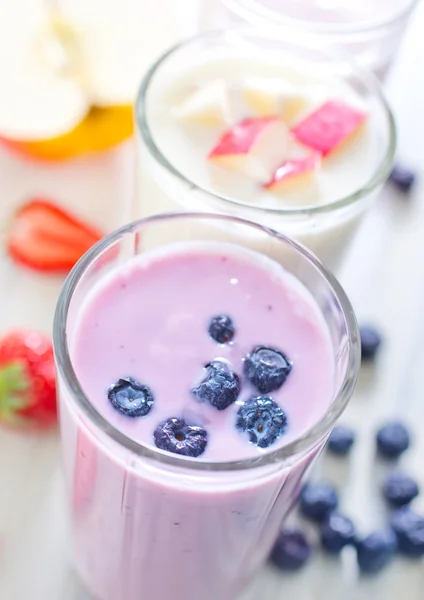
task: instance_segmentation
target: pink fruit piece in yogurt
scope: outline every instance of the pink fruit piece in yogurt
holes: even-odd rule
[[[269,180],[275,170],[288,153],[289,133],[286,125],[279,117],[265,117],[263,118],[249,118],[242,121],[226,132],[220,139],[208,156],[208,160],[219,166],[239,173],[253,180],[264,183]]]
[[[312,184],[318,168],[320,164],[320,154],[316,152],[307,156],[285,160],[278,168],[269,182],[264,186],[267,191],[275,193],[286,193],[299,191],[305,187]]]
[[[292,136],[300,143],[318,152],[325,157],[336,149],[345,141],[356,132],[366,119],[366,113],[339,100],[332,100],[325,103],[308,116],[291,130]]]

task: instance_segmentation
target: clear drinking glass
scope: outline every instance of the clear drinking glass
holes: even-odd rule
[[[396,134],[392,115],[375,77],[351,64],[345,55],[343,61],[333,60],[314,43],[299,41],[281,41],[250,31],[235,29],[222,32],[208,32],[172,48],[153,65],[142,82],[136,106],[136,114],[138,129],[138,168],[137,215],[144,217],[163,212],[186,210],[191,211],[214,211],[249,219],[274,228],[302,242],[316,254],[332,269],[336,269],[365,211],[377,196],[391,169],[396,143]],[[372,156],[373,162],[370,178],[347,195],[305,206],[266,206],[244,201],[238,197],[238,188],[231,197],[204,186],[204,182],[196,179],[198,173],[184,172],[169,159],[159,126],[163,128],[163,122],[156,117],[157,98],[175,77],[205,64],[212,58],[226,56],[235,61],[252,55],[278,61],[281,55],[300,73],[314,74],[321,79],[335,80],[357,95],[369,108],[369,120],[373,119],[373,137],[377,150]],[[237,77],[244,77],[239,68]]]
[[[411,14],[419,0],[295,0],[219,0],[202,0],[198,25],[201,30],[222,27],[232,26],[245,22],[259,28],[272,29],[283,39],[293,39],[307,35],[316,36],[326,47],[342,48],[351,53],[362,66],[371,70],[382,79],[396,55]]]
[[[95,600],[234,600],[265,561],[281,524],[296,500],[302,480],[353,393],[360,361],[357,325],[350,303],[337,281],[307,249],[275,231],[247,221],[215,214],[181,213],[157,216],[130,224],[103,239],[84,256],[70,274],[62,290],[55,317],[54,340],[58,377],[62,442],[68,501],[72,520],[72,538],[76,570]],[[76,319],[83,301],[100,278],[135,255],[169,243],[187,241],[224,240],[244,247],[254,238],[263,252],[277,260],[306,286],[319,306],[330,334],[334,353],[334,392],[329,409],[309,431],[294,441],[257,458],[230,462],[207,462],[165,453],[131,440],[100,415],[84,393],[75,374],[69,352]]]

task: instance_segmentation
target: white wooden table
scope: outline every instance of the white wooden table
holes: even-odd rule
[[[350,459],[346,461],[325,457],[317,469],[320,476],[335,483],[343,490],[342,506],[364,532],[383,525],[387,515],[379,493],[379,483],[386,468],[374,457],[374,433],[376,426],[388,417],[399,416],[410,422],[415,434],[414,448],[401,463],[415,474],[424,490],[424,392],[424,141],[424,77],[422,67],[424,63],[424,9],[421,5],[387,87],[398,121],[400,132],[399,154],[409,164],[421,170],[422,180],[409,201],[388,189],[363,225],[341,276],[360,320],[374,323],[384,332],[385,343],[375,367],[363,367],[357,392],[343,420],[352,424],[358,432],[358,443]],[[0,600],[87,600],[70,568],[58,439],[56,432],[47,436],[21,435],[0,429]],[[393,566],[374,579],[359,579],[356,574],[354,556],[347,551],[341,561],[328,559],[319,554],[301,574],[283,577],[271,570],[265,570],[250,597],[271,600],[295,599],[303,600],[396,600],[400,597],[421,600],[424,596],[424,564],[396,560]],[[59,197],[70,206],[90,208],[94,214],[99,202],[110,202],[120,194],[125,202],[131,189],[125,187],[131,179],[131,148],[127,147],[114,154],[69,166],[49,167],[32,166],[0,153],[0,182],[2,214],[29,193],[39,192]],[[18,271],[3,259],[0,263],[1,306],[0,330],[19,324],[50,330],[53,311],[61,281]],[[424,510],[424,495],[416,505]]]

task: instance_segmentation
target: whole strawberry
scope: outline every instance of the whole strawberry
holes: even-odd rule
[[[55,425],[57,421],[56,386],[54,359],[52,345],[50,339],[43,334],[28,330],[15,330],[0,337],[0,422],[15,427],[28,427],[45,428]]]

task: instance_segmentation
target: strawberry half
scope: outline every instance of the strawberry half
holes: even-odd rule
[[[19,263],[36,270],[50,272],[68,272],[85,252],[104,236],[101,231],[86,224],[50,201],[43,199],[35,198],[19,208],[15,214],[9,233],[7,241],[7,250],[12,259]]]
[[[23,330],[16,330],[8,333],[0,339],[0,422],[12,426],[20,427],[29,426],[39,428],[44,428],[56,424],[57,420],[56,385],[55,368],[52,344],[49,338],[41,333]]]

